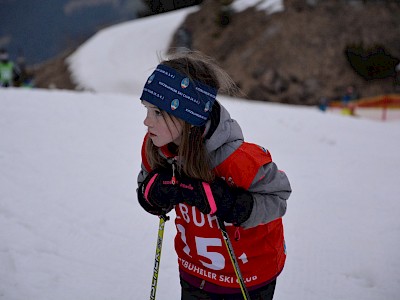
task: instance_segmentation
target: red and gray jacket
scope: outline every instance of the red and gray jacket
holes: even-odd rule
[[[233,246],[246,286],[251,290],[269,282],[275,279],[283,269],[286,257],[283,226],[281,217],[286,213],[286,202],[291,192],[290,184],[284,172],[278,170],[269,152],[258,145],[245,142],[240,127],[236,121],[230,118],[229,114],[223,106],[218,103],[213,108],[212,116],[206,127],[205,143],[217,176],[224,178],[229,185],[244,188],[251,192],[254,200],[253,210],[248,220],[239,227],[235,227],[231,224],[226,224],[227,231],[232,241]],[[223,242],[222,236],[215,215],[205,215],[196,208],[184,203],[175,206],[176,216],[175,221],[177,232],[175,239],[175,245],[181,276],[192,283],[198,282],[200,287],[207,290],[217,291],[220,286],[223,293],[240,291],[228,253]],[[142,147],[142,169],[138,177],[139,185],[151,170]],[[168,158],[167,152],[161,148],[160,153]]]

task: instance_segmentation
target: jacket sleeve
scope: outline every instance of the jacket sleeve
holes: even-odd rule
[[[137,179],[138,184],[138,188],[146,178],[149,173],[149,172],[146,171],[146,169],[143,165],[142,163],[142,167],[140,171]]]
[[[274,162],[270,162],[270,163],[263,165],[259,170],[248,190],[252,194],[254,201],[252,212],[248,220],[244,222],[241,226],[245,228],[249,228],[254,227],[260,224],[265,224],[281,217],[285,214],[287,206],[286,202],[290,195],[292,190],[288,179],[285,173],[279,170]]]
[[[139,187],[143,181],[144,181],[148,174],[151,170],[150,166],[146,158],[145,149],[145,144],[148,137],[148,135],[146,134],[143,141],[141,151],[142,162],[141,165],[141,171],[139,172],[137,180],[138,186]]]

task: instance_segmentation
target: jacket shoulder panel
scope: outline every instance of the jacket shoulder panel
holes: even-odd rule
[[[248,189],[252,183],[260,168],[264,165],[272,162],[272,158],[269,152],[263,148],[255,144],[243,142],[239,148],[237,149],[220,164],[216,168],[217,175],[221,177],[225,177],[225,179],[229,184]]]

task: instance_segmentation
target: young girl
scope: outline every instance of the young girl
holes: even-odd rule
[[[216,218],[224,221],[235,252],[244,281],[252,299],[273,299],[277,277],[283,269],[286,257],[282,220],[286,210],[286,202],[291,192],[290,184],[284,172],[278,170],[268,151],[257,145],[245,142],[239,125],[216,99],[217,90],[228,92],[236,89],[230,77],[211,61],[198,54],[187,53],[161,62],[146,82],[141,99],[148,112],[144,122],[147,130],[142,149],[142,169],[138,177],[138,197],[140,205],[148,212],[155,215],[165,215],[174,208],[176,213],[175,221],[177,232],[175,239],[175,249],[178,256],[182,300],[193,299],[244,299]]]

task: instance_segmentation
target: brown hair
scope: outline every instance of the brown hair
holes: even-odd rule
[[[215,177],[205,145],[203,137],[203,133],[204,127],[198,127],[170,115],[162,110],[163,119],[170,118],[174,125],[179,121],[183,125],[182,140],[177,150],[177,154],[179,158],[178,167],[178,171],[182,172],[188,176],[206,181],[212,181]],[[161,61],[161,64],[168,66],[183,74],[192,80],[199,81],[207,85],[217,89],[221,92],[231,95],[235,95],[239,94],[239,90],[232,80],[212,59],[197,52],[178,53],[166,60]],[[160,167],[169,165],[166,161],[160,154],[157,147],[152,143],[151,139],[147,139],[145,147],[148,162],[153,169]]]

